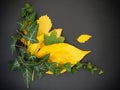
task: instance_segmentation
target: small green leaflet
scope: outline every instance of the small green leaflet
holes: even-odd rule
[[[28,89],[30,84],[30,83],[32,79],[32,71],[31,71],[26,68],[22,71],[22,75],[25,83],[27,87]]]
[[[48,69],[46,67],[44,63],[40,63],[39,65],[35,66],[34,65],[34,69],[36,72],[37,77],[40,78],[43,76]]]
[[[18,30],[23,31],[25,28],[25,22],[26,21],[22,20],[17,22],[18,28]]]
[[[28,33],[33,29],[35,29],[33,28],[37,25],[36,21],[34,22],[33,22],[26,27],[26,29]]]
[[[16,58],[15,61],[9,65],[11,70],[14,71],[14,70],[18,70],[20,68],[20,64],[17,60]]]
[[[24,7],[25,9],[28,13],[32,13],[33,12],[33,8],[32,5],[31,5],[28,3],[26,3]]]
[[[74,75],[75,74],[77,73],[77,69],[74,67],[72,67],[71,71]]]
[[[43,62],[47,62],[50,56],[50,53],[47,54],[39,58],[39,61]]]
[[[32,22],[35,20],[36,16],[35,12],[32,13],[28,16],[26,16],[26,20]]]
[[[63,66],[66,70],[67,72],[71,72],[71,64],[69,63],[64,64]]]
[[[50,35],[51,36],[49,36],[45,34],[44,37],[44,41],[45,45],[49,45],[57,43],[61,43],[64,42],[65,38],[61,36],[62,37],[57,37],[57,32],[56,31],[52,31]]]
[[[24,17],[29,14],[33,12],[33,7],[28,3],[26,3],[24,7],[23,9],[22,7],[21,13],[21,17]]]
[[[71,72],[74,74],[76,74],[78,69],[82,68],[83,64],[81,62],[77,62],[77,64],[71,68]]]
[[[26,10],[23,8],[22,7],[21,13],[21,17],[24,17],[26,14]]]
[[[48,69],[49,70],[53,72],[53,74],[56,68],[56,62],[48,62],[50,63],[46,62],[45,64]]]
[[[20,56],[24,58],[24,54],[28,52],[27,51],[26,48],[22,47],[23,48],[19,48],[19,52]]]
[[[16,45],[17,41],[22,37],[18,34],[17,34],[13,36],[12,37],[12,42],[11,47],[13,53],[16,49]]]
[[[38,41],[36,38],[37,31],[38,29],[38,25],[35,25],[33,29],[32,27],[32,31],[31,29],[28,34],[24,36],[23,36],[26,40],[31,42],[32,43],[37,43]]]

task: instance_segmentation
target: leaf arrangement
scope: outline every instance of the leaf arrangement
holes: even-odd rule
[[[13,42],[11,46],[12,52],[15,52],[16,50],[17,56],[15,59],[10,65],[11,70],[20,72],[23,78],[27,88],[29,88],[30,82],[35,79],[34,78],[35,74],[38,78],[42,78],[44,75],[45,74],[52,74],[56,76],[57,76],[67,71],[67,72],[71,72],[75,74],[78,69],[82,68],[89,71],[93,74],[96,71],[98,71],[100,75],[101,74],[104,72],[99,68],[98,67],[93,65],[89,62],[81,62],[81,60],[91,51],[84,51],[77,48],[72,45],[69,44],[64,42],[65,41],[65,37],[61,36],[61,33],[62,29],[60,28],[55,29],[50,31],[52,24],[50,19],[47,15],[41,16],[37,21],[36,17],[36,13],[33,11],[33,7],[28,3],[26,3],[24,7],[21,11],[21,18],[17,23],[18,27],[16,31],[18,32],[14,35],[12,37]],[[88,40],[91,36],[86,34],[81,36],[77,39],[77,40],[82,43],[83,43]]]

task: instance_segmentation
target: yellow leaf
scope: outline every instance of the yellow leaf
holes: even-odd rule
[[[23,32],[26,36],[27,35],[27,31],[25,30],[23,30]]]
[[[41,16],[37,21],[38,26],[39,24],[37,35],[38,36],[42,34],[47,34],[50,30],[52,26],[52,24],[50,19],[47,15],[43,15],[45,16]]]
[[[69,44],[65,43],[58,43],[60,44],[56,44],[45,46],[44,47],[40,49],[40,52],[39,50],[37,54],[36,52],[36,56],[39,58],[49,53],[50,53],[49,63],[50,62],[56,62],[58,65],[59,66],[69,62],[73,66],[78,62],[82,60],[89,52],[90,54],[90,51],[84,51],[77,48]],[[62,73],[65,72],[64,70]],[[49,71],[48,73],[50,73]]]
[[[87,34],[83,34],[81,35],[77,38],[77,40],[78,42],[83,43],[84,43],[89,40],[92,36]]]
[[[34,43],[36,44],[31,44],[29,45],[27,50],[31,55],[35,55],[38,51],[40,48],[40,43]]]
[[[32,43],[29,41],[27,41],[22,37],[20,40],[23,44],[28,46]]]

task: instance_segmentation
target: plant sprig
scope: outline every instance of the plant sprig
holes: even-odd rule
[[[88,71],[92,74],[95,74],[93,73],[98,72],[99,75],[103,74],[103,70],[94,65],[90,62],[79,62],[74,66],[72,68],[72,73],[76,74],[76,71],[81,68],[82,68]]]

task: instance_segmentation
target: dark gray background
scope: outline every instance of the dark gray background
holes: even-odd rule
[[[10,47],[11,41],[11,35],[14,34],[17,27],[16,23],[20,16],[20,11],[23,6],[25,2],[29,2],[33,5],[34,9],[37,13],[38,17],[42,15],[47,14],[52,20],[53,24],[53,28],[57,27],[61,27],[65,30],[63,30],[63,35],[65,35],[66,39],[66,41],[82,49],[87,50],[92,50],[92,53],[88,55],[88,56],[84,58],[84,61],[90,61],[94,64],[100,67],[104,70],[104,74],[100,76],[96,73],[97,74],[92,75],[88,72],[80,69],[76,75],[74,75],[70,73],[66,73],[62,75],[57,77],[50,75],[45,75],[45,77],[39,80],[40,79],[35,79],[31,84],[29,89],[28,90],[114,90],[119,90],[120,88],[119,84],[120,82],[120,70],[119,62],[120,64],[119,49],[119,40],[120,18],[120,3],[116,0],[62,0],[1,0],[0,7],[0,90],[27,90],[24,84],[23,80],[19,72],[11,72],[8,67],[9,61],[10,61],[15,58],[12,54]],[[76,40],[76,39],[79,35],[85,33],[89,34],[93,36],[93,38],[86,43],[84,44],[79,44]]]

